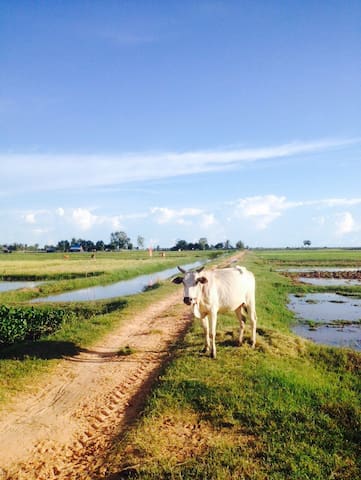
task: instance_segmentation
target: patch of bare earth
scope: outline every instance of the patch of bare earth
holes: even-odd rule
[[[133,319],[105,338],[102,343],[90,350],[82,351],[79,355],[63,360],[54,375],[43,385],[38,394],[17,399],[10,412],[3,412],[0,418],[0,478],[21,480],[64,479],[90,479],[106,473],[105,458],[115,436],[120,434],[139,412],[146,396],[162,365],[169,357],[172,345],[186,330],[191,320],[188,309],[178,304],[180,293],[178,289],[172,296],[152,305],[139,317]],[[118,356],[119,349],[128,345],[134,353],[126,356]]]
[[[106,456],[114,441],[136,417],[140,412],[148,393],[162,366],[170,358],[172,345],[184,334],[192,320],[189,310],[180,303],[181,290],[177,289],[175,293],[163,300],[151,305],[139,316],[128,321],[90,350],[84,350],[77,355],[62,360],[57,367],[55,373],[45,379],[35,394],[23,394],[12,403],[11,409],[0,413],[0,480],[11,480],[90,480],[107,477]],[[128,345],[132,354],[121,357],[118,351]]]

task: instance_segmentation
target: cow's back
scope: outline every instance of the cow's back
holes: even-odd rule
[[[250,302],[254,303],[255,282],[253,274],[244,267],[235,267],[233,268],[219,269],[211,271],[208,278],[210,299],[212,304],[216,303],[219,311],[236,310],[240,305],[245,304],[249,306]]]

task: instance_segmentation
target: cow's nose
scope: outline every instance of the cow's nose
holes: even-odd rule
[[[189,297],[184,297],[184,303],[188,305],[191,305],[192,301],[191,303],[191,298]]]

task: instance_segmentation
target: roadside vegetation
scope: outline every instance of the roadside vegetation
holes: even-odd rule
[[[255,273],[257,281],[258,345],[253,351],[248,340],[240,349],[237,345],[237,323],[234,315],[221,315],[217,331],[218,356],[216,361],[199,353],[203,345],[203,333],[199,324],[195,323],[183,342],[177,346],[172,363],[164,370],[140,420],[115,447],[108,460],[120,478],[167,479],[240,479],[260,480],[309,479],[336,479],[343,480],[361,478],[361,383],[360,378],[361,354],[354,351],[317,345],[291,334],[290,327],[294,320],[286,305],[288,292],[296,288],[289,279],[273,271],[272,265],[257,254],[247,254],[244,264]]]
[[[28,301],[34,298],[60,292],[123,280],[173,267],[194,262],[202,258],[213,258],[218,256],[221,252],[168,252],[166,257],[154,254],[152,258],[144,251],[105,253],[96,256],[96,260],[86,253],[72,254],[65,258],[59,254],[32,254],[14,253],[0,256],[0,272],[4,277],[18,280],[21,275],[22,279],[51,280],[35,288],[28,288],[0,293],[0,405],[25,388],[33,388],[43,373],[48,373],[64,356],[73,355],[95,342],[121,322],[174,289],[168,284],[163,286],[155,285],[143,294],[93,302],[74,302],[29,306]],[[78,275],[77,279],[69,278],[73,275]],[[53,319],[50,326],[48,319]]]
[[[124,252],[100,252],[95,255],[87,253],[75,253],[66,255],[54,253],[50,254],[30,254],[16,253],[0,256],[0,280],[15,281],[44,281],[37,288],[25,289],[0,293],[0,303],[26,301],[34,298],[97,285],[104,285],[133,278],[137,276],[152,273],[174,267],[180,264],[188,264],[204,258],[215,258],[223,253],[219,251],[201,252],[168,252],[162,256],[160,252],[154,253],[152,257],[145,251],[126,251]]]
[[[247,330],[243,347],[237,347],[238,325],[234,314],[220,315],[217,331],[217,361],[199,353],[203,346],[203,332],[198,322],[194,322],[186,337],[174,346],[169,364],[165,366],[149,398],[145,399],[143,413],[122,438],[117,438],[107,460],[110,478],[240,480],[328,479],[347,480],[361,478],[361,352],[316,345],[292,334],[290,328],[295,319],[286,306],[289,293],[320,291],[325,287],[300,285],[276,271],[280,266],[304,264],[361,266],[361,252],[312,250],[292,252],[262,251],[246,254],[243,264],[255,273],[257,284],[257,304],[258,324],[256,349],[251,348]],[[71,355],[90,345],[121,322],[126,322],[143,311],[145,307],[180,288],[168,282],[160,282],[156,287],[138,295],[104,301],[50,305],[68,312],[58,331],[35,342],[31,341],[0,347],[0,402],[6,401],[15,393],[36,384],[39,375],[50,370],[64,355]],[[175,252],[164,258],[147,258],[146,253],[130,252],[122,260],[113,253],[97,257],[90,272],[100,271],[99,277],[74,279],[84,287],[87,281],[107,281],[114,276],[143,274],[165,260],[169,262],[165,268],[198,260],[196,256],[210,252]],[[81,254],[76,254],[67,260],[55,254],[41,264],[30,258],[26,267],[29,274],[42,275],[56,275],[56,267],[50,262],[66,263],[65,273],[83,273],[87,268],[80,261],[92,262]],[[0,301],[18,305],[37,295],[52,293],[51,288],[74,289],[73,279],[56,280],[57,288],[48,283],[41,287],[51,291],[6,293],[0,294]],[[9,268],[15,276],[24,266],[11,267],[9,257],[0,261],[0,271]],[[118,355],[133,355],[131,349],[125,345]],[[346,290],[361,294],[361,287],[342,287]],[[177,315],[179,306],[175,305],[171,314]]]

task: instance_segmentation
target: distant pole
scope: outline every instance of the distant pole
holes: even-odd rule
[[[150,257],[152,257],[153,253],[153,251],[152,247],[150,247],[148,248],[149,256]]]

